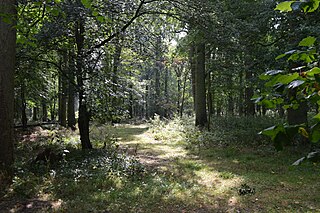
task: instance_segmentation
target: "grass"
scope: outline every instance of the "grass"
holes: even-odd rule
[[[63,130],[50,130],[54,137],[44,130],[34,131],[27,134],[33,136],[18,144],[17,149],[19,156],[16,163],[16,176],[13,185],[0,202],[0,212],[67,212],[320,212],[319,176],[320,172],[319,164],[306,163],[295,167],[289,165],[306,152],[296,147],[290,147],[281,152],[276,152],[266,139],[257,135],[258,130],[243,132],[247,128],[243,119],[237,120],[218,118],[212,131],[202,133],[193,127],[193,120],[188,118],[165,121],[156,118],[150,124],[109,126],[94,126],[91,131],[95,147],[101,148],[106,144],[107,149],[97,149],[86,152],[78,150],[77,135]],[[63,161],[54,165],[29,165],[28,156],[36,155],[34,150],[40,150],[48,141],[55,150],[69,149]],[[249,128],[261,129],[267,127],[271,121],[266,118],[250,119]],[[254,194],[239,195],[239,190],[244,184],[256,190]],[[236,139],[231,133],[236,130]]]

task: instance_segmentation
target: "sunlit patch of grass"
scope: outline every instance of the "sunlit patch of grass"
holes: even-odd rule
[[[39,197],[52,203],[44,208],[49,211],[66,212],[153,212],[300,212],[320,212],[319,202],[320,198],[318,181],[320,170],[319,165],[307,164],[297,167],[289,166],[301,152],[292,152],[288,150],[283,152],[275,152],[272,146],[267,146],[264,141],[262,146],[247,145],[230,141],[216,142],[220,138],[217,132],[203,134],[193,127],[193,122],[185,118],[172,121],[155,121],[161,126],[135,125],[120,125],[115,127],[107,126],[99,126],[100,130],[92,130],[92,139],[97,147],[103,147],[104,141],[115,140],[119,147],[111,146],[107,149],[84,152],[73,146],[69,148],[70,153],[66,156],[64,161],[54,167],[40,166],[32,172],[25,166],[24,161],[16,162],[19,169],[11,194],[8,199],[20,197],[28,198]],[[237,193],[243,183],[255,188],[255,193],[241,196]],[[159,140],[154,139],[156,134],[160,135]],[[58,203],[56,207],[53,211],[53,203]],[[25,145],[20,151],[28,150]],[[66,140],[62,146],[69,146]],[[137,157],[140,161],[135,160],[130,155]],[[194,144],[190,143],[193,139]],[[229,124],[235,126],[238,124]]]

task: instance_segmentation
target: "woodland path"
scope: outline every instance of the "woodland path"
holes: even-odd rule
[[[213,165],[219,162],[207,162],[201,159],[196,155],[191,153],[186,148],[184,142],[181,142],[181,138],[177,137],[171,137],[165,134],[164,139],[155,139],[156,133],[151,132],[145,124],[140,125],[120,125],[116,127],[116,131],[120,147],[130,155],[137,157],[142,164],[146,167],[148,171],[156,172],[157,174],[166,178],[173,184],[178,184],[184,186],[179,190],[169,192],[169,196],[181,199],[184,203],[177,209],[171,211],[174,212],[236,212],[240,211],[240,205],[236,187],[242,180],[241,178],[226,172],[222,174],[214,169]]]
[[[120,125],[115,128],[121,148],[126,150],[128,154],[136,156],[148,170],[155,173],[155,184],[150,184],[152,191],[162,192],[157,194],[157,198],[153,200],[157,208],[148,211],[144,208],[142,212],[320,212],[318,191],[319,187],[318,182],[319,167],[310,164],[299,167],[289,167],[302,153],[292,151],[275,152],[272,146],[264,145],[259,146],[243,145],[236,143],[217,143],[209,148],[204,148],[193,150],[187,149],[186,135],[180,134],[176,126],[170,124],[155,129],[148,129],[148,125]],[[245,195],[239,192],[245,190]],[[185,132],[189,130],[181,129]]]

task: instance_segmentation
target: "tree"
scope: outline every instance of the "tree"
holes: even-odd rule
[[[13,125],[14,91],[14,81],[15,59],[15,46],[16,42],[15,17],[16,13],[15,6],[15,0],[3,0],[0,4],[0,61],[1,59],[0,68],[0,192],[7,185],[11,182],[12,176],[13,152],[13,145],[14,141],[13,132]]]
[[[205,74],[206,76],[205,69],[205,44],[202,42],[195,44],[195,58],[196,62],[195,79],[195,112],[196,118],[195,125],[200,127],[201,128],[205,127],[207,124],[206,100],[206,93]]]

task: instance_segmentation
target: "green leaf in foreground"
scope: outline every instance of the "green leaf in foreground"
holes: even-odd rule
[[[315,124],[315,125],[311,127],[311,134],[310,141],[314,143],[315,143],[319,142],[320,138],[320,123],[319,123]]]
[[[296,2],[294,1],[284,1],[286,2],[282,2],[277,5],[275,9],[276,10],[278,10],[282,12],[287,12],[292,11],[292,6],[291,8],[292,3]]]
[[[91,0],[81,0],[81,3],[87,8],[91,8],[91,4],[92,4]]]
[[[300,41],[299,46],[309,47],[313,46],[316,40],[316,38],[312,36],[309,36]]]

